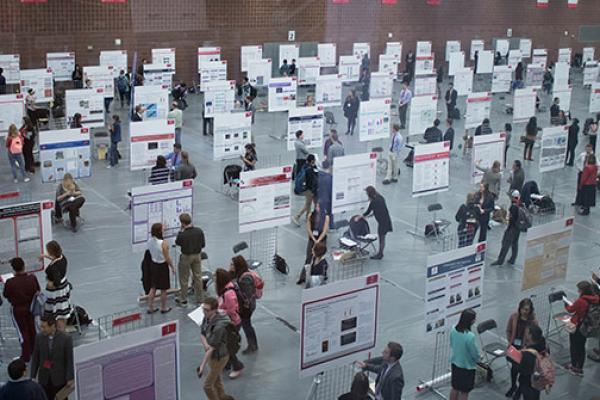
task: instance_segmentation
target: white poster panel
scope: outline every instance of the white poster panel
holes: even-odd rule
[[[543,128],[543,133],[541,143],[539,170],[541,172],[547,172],[562,169],[565,167],[568,135],[569,126],[552,126]]]
[[[15,124],[19,129],[21,126],[23,117],[25,114],[25,103],[23,94],[19,93],[20,94],[12,94],[0,95],[0,137],[4,137],[7,135],[8,129],[11,124]]]
[[[570,110],[572,94],[572,85],[570,85],[567,88],[553,89],[553,97],[555,97],[559,98],[559,101],[560,109],[566,111]]]
[[[560,63],[566,63],[570,65],[571,64],[572,54],[572,49],[570,48],[562,48],[558,50],[558,55],[557,62]]]
[[[248,70],[247,74],[250,83],[255,86],[262,87],[267,86],[271,78],[272,72],[272,59],[262,59],[260,60],[250,60],[248,63]]]
[[[72,79],[72,74],[75,68],[75,52],[58,52],[54,53],[46,53],[47,68],[52,70],[54,74],[54,79],[57,81],[68,81]]]
[[[359,113],[359,141],[369,141],[388,138],[390,134],[390,126],[391,98],[384,99],[374,99],[367,101],[360,102]]]
[[[387,42],[386,45],[385,54],[394,56],[394,59],[395,57],[399,65],[402,61],[402,46],[403,46],[402,42]]]
[[[341,106],[342,100],[342,83],[341,76],[336,74],[331,74],[327,75],[320,75],[317,79],[315,94],[315,98],[316,104],[326,106],[324,107],[335,106]]]
[[[174,73],[176,69],[176,59],[175,48],[163,48],[159,49],[151,49],[152,59],[152,64],[161,64],[165,66],[165,68],[173,72]]]
[[[245,145],[252,142],[251,132],[252,122],[252,112],[234,112],[226,114],[215,114],[214,119],[213,159],[213,160],[230,159],[242,156],[245,152]]]
[[[182,397],[180,387],[180,363],[178,321],[170,322],[121,334],[90,344],[78,346],[74,349],[75,395],[76,400],[97,399],[133,399],[140,395],[147,399],[175,400]],[[113,324],[120,321],[115,318]],[[135,318],[141,320],[141,316]]]
[[[7,84],[19,84],[20,80],[20,56],[17,54],[0,54],[0,68],[4,69],[3,74],[5,78]]]
[[[434,73],[434,54],[431,54],[427,56],[416,56],[415,61],[415,75],[425,75]]]
[[[332,213],[335,214],[357,210],[363,211],[368,207],[369,201],[365,191],[366,187],[371,186],[375,187],[376,183],[376,171],[377,157],[375,153],[363,153],[336,157],[333,165],[332,190]]]
[[[533,64],[537,64],[541,65],[545,69],[547,65],[547,49],[534,49],[533,52],[531,63]]]
[[[295,107],[297,94],[297,81],[295,77],[281,77],[279,78],[271,78],[268,84],[268,112],[285,111]]]
[[[414,87],[414,96],[433,95],[437,94],[437,79],[436,75],[424,75],[420,76],[415,76]]]
[[[99,65],[112,67],[113,75],[115,78],[119,76],[121,70],[127,73],[128,71],[128,64],[127,51],[123,50],[113,50],[109,51],[101,51],[99,58]]]
[[[261,45],[254,45],[250,46],[241,46],[241,71],[248,71],[248,65],[250,61],[260,60],[262,59],[263,49]]]
[[[553,89],[561,89],[569,87],[569,79],[570,65],[564,62],[559,62],[554,65],[554,80]]]
[[[134,93],[134,106],[140,105],[144,108],[143,119],[145,120],[158,119],[166,119],[169,111],[169,86],[165,85],[161,86],[136,86]]]
[[[353,53],[355,56],[359,56],[361,61],[365,54],[370,58],[370,44],[368,43],[353,43]]]
[[[151,228],[154,223],[163,223],[163,234],[165,239],[175,237],[180,230],[181,226],[179,217],[183,212],[193,216],[193,180],[183,180],[174,182],[143,186],[139,187],[133,187],[131,191],[132,229],[132,245],[144,245],[151,236]]]
[[[450,61],[450,55],[455,52],[460,52],[461,50],[461,41],[452,40],[446,42],[445,60],[448,62]]]
[[[170,87],[172,85],[172,81],[173,71],[168,68],[163,64],[143,64],[144,72],[144,86],[159,86],[166,85]]]
[[[204,99],[204,112],[206,118],[214,117],[215,114],[228,113],[235,108],[235,93],[236,83],[233,79],[229,81],[210,81],[205,84]]]
[[[2,238],[2,246],[0,246],[0,260],[9,260],[17,256],[24,260],[27,272],[40,271],[44,270],[44,262],[47,266],[48,261],[40,261],[40,255],[45,252],[45,245],[52,240],[52,226],[51,215],[54,208],[53,202],[48,200],[6,205],[0,205],[0,234]],[[4,282],[13,277],[13,271],[8,263],[1,263],[0,268],[0,280]],[[14,199],[17,200],[19,196],[17,192]]]
[[[379,57],[379,72],[384,72],[391,76],[394,80],[397,76],[398,70],[398,63],[397,59],[394,55],[381,54]]]
[[[53,101],[54,90],[53,87],[53,73],[51,69],[29,69],[29,70],[20,70],[20,84],[21,92],[26,96],[29,90],[30,89],[34,89],[36,98],[36,103],[44,103]]]
[[[492,81],[492,85],[491,89],[492,93],[503,93],[510,92],[511,88],[512,80],[512,75],[513,69],[509,66],[503,65],[493,66]]]
[[[301,129],[304,133],[304,142],[308,148],[320,148],[323,144],[323,134],[325,125],[323,107],[324,106],[317,106],[290,108],[288,115],[288,140],[287,147],[288,151],[294,150],[294,143],[296,139],[295,133]]]
[[[371,275],[354,278],[331,283],[302,291],[301,321],[300,370],[300,377],[312,376],[332,368],[343,365],[348,365],[357,359],[368,358],[369,353],[376,345],[378,318],[379,290],[379,274],[375,273]]]
[[[171,151],[175,142],[175,124],[173,120],[161,119],[155,119],[153,120],[130,123],[130,170],[133,171],[137,170],[148,169],[155,165],[157,156],[162,155],[164,156]]]
[[[494,53],[490,50],[482,50],[478,52],[477,69],[476,74],[489,74],[493,73],[494,65]]]
[[[597,82],[600,69],[598,62],[594,61],[588,61],[585,66],[583,73],[583,86],[591,85],[595,82]]]
[[[371,74],[369,92],[371,98],[391,98],[393,89],[393,79],[388,73],[382,72],[372,72]]]
[[[519,44],[519,49],[523,58],[529,58],[531,57],[532,49],[532,41],[531,39],[521,38]]]
[[[356,82],[359,80],[360,74],[361,61],[359,57],[353,55],[351,56],[339,56],[339,73],[341,76],[343,82]]]
[[[595,48],[593,47],[585,47],[584,49],[583,47],[582,60],[582,61],[584,64],[594,60],[595,54]]]
[[[515,123],[524,122],[528,121],[530,117],[535,116],[536,93],[536,89],[532,88],[525,88],[521,89],[516,89],[513,96],[513,122]]]
[[[450,141],[439,142],[426,144],[417,144],[414,148],[412,193],[413,198],[449,190]]]
[[[465,127],[466,129],[475,128],[482,123],[483,120],[490,117],[492,100],[492,96],[491,93],[485,92],[478,92],[476,93],[470,93],[467,98]]]
[[[298,85],[315,85],[317,78],[320,74],[320,69],[321,65],[318,57],[301,57],[297,59],[298,71]]]
[[[544,286],[552,282],[559,281],[566,279],[570,247],[572,241],[574,221],[573,216],[540,225],[531,227],[527,233],[522,284],[521,290],[528,290],[537,287]]]
[[[465,56],[464,52],[460,51],[455,51],[457,52],[453,52],[448,55],[448,63],[449,61],[448,74],[450,76],[454,76],[456,70],[461,69],[465,67]]]
[[[426,57],[432,55],[432,43],[429,41],[417,41],[416,48],[416,57]]]
[[[512,68],[516,68],[519,63],[522,59],[522,54],[520,50],[521,49],[514,49],[509,51],[508,58],[508,65],[512,67]]]
[[[473,39],[475,40],[471,40],[470,55],[470,59],[474,61],[474,56],[476,52],[478,52],[478,56],[480,56],[482,51],[484,51],[484,48],[485,44],[483,40],[477,39]]]
[[[238,210],[239,232],[245,233],[289,224],[291,215],[292,166],[280,166],[275,167],[242,172],[240,177]]]
[[[39,132],[39,155],[41,167],[42,179],[43,183],[61,181],[65,173],[69,173],[76,179],[91,177],[91,166],[90,135],[89,128],[78,128],[76,129],[50,130]]]
[[[198,68],[198,72],[200,73],[202,64],[208,62],[212,62],[221,61],[221,47],[199,47],[197,51]]]
[[[446,252],[427,256],[427,277],[425,287],[425,333],[446,332],[458,322],[460,315],[465,309],[470,308],[479,312],[483,304],[483,285],[486,250],[486,242],[470,245]]]
[[[409,135],[416,135],[423,134],[426,129],[433,124],[433,122],[437,117],[437,103],[438,97],[435,95],[426,95],[422,96],[413,96],[410,104],[409,115]]]
[[[537,89],[541,89],[541,86],[543,82],[544,68],[539,64],[527,64],[527,73],[525,79],[525,85],[528,87],[533,87]]]
[[[112,66],[87,66],[83,68],[83,73],[84,81],[89,79],[91,82],[91,87],[97,89],[103,89],[103,96],[106,98],[114,98],[114,75]]]
[[[497,39],[496,42],[496,52],[500,52],[500,53],[503,57],[507,55],[509,51],[510,45],[510,43],[508,39]]]
[[[299,58],[299,54],[300,48],[299,44],[280,44],[279,49],[279,62],[278,66],[281,66],[283,64],[283,60],[287,60],[290,65],[292,60],[296,60]]]
[[[589,113],[596,113],[600,112],[600,83],[593,83],[591,87],[590,96],[589,109]]]
[[[337,45],[334,43],[319,43],[317,47],[320,64],[321,67],[336,67],[337,51]]]
[[[503,169],[505,164],[504,155],[506,134],[503,132],[484,135],[474,136],[473,145],[473,154],[471,158],[471,183],[475,184],[480,182],[484,172],[477,168],[490,169],[495,160],[501,162],[501,169]]]
[[[67,118],[67,123],[69,123],[75,114],[78,113],[82,116],[82,126],[87,128],[98,127],[102,127],[105,125],[104,106],[104,90],[101,88],[93,89],[74,89],[65,91],[65,111]]]
[[[223,60],[219,61],[214,61],[204,62],[199,65],[200,82],[202,91],[206,91],[206,83],[214,81],[220,81],[227,80],[227,61]]]
[[[473,69],[469,67],[470,68],[460,68],[455,71],[454,80],[454,86],[459,96],[467,95],[472,92],[473,82]]]

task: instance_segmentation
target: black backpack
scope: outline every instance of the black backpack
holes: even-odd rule
[[[79,321],[80,326],[86,326],[92,323],[93,321],[89,316],[87,312],[84,308],[79,306],[75,306],[68,320],[68,325],[76,325],[77,321],[75,315],[77,314]]]
[[[527,231],[532,225],[531,217],[530,216],[528,211],[523,207],[519,207],[518,212],[518,220],[516,224],[517,225],[517,229],[521,232],[527,232]]]
[[[284,258],[277,254],[276,253],[273,257],[273,264],[276,270],[283,274],[287,275],[289,272],[289,268]]]

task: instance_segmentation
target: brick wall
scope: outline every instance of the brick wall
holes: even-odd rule
[[[228,60],[230,78],[239,78],[239,46],[245,45],[287,41],[287,30],[295,30],[297,41],[338,42],[338,54],[349,54],[353,42],[371,42],[373,55],[383,52],[386,40],[403,41],[405,48],[412,47],[417,40],[432,40],[438,61],[443,59],[446,40],[461,40],[463,49],[468,51],[471,38],[482,38],[490,48],[492,38],[504,36],[507,28],[513,28],[513,37],[530,37],[535,47],[547,47],[550,51],[550,60],[554,60],[557,47],[572,47],[576,53],[584,46],[577,41],[578,25],[600,24],[600,0],[582,0],[577,10],[568,10],[565,0],[551,0],[549,9],[536,9],[534,0],[444,0],[439,7],[426,6],[425,0],[399,0],[397,5],[382,6],[379,0],[351,0],[350,4],[335,5],[329,0],[128,0],[123,4],[103,4],[98,0],[50,0],[45,4],[22,4],[17,0],[0,0],[0,53],[20,53],[23,69],[45,66],[45,53],[53,51],[75,51],[78,64],[97,65],[100,50],[124,49],[128,51],[131,62],[135,50],[139,57],[150,58],[150,48],[176,47],[177,51],[177,73],[180,78],[189,81],[195,78],[197,68],[196,47],[214,45],[222,47],[222,58]],[[114,44],[116,37],[122,40],[121,47]],[[565,29],[575,36],[564,37]],[[388,32],[394,35],[388,40]]]

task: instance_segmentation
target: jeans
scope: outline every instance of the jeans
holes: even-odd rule
[[[187,299],[190,271],[192,274],[192,281],[197,302],[200,303],[203,299],[204,295],[202,278],[200,254],[189,254],[191,255],[181,254],[179,261],[178,268],[180,288],[179,300],[186,303]]]
[[[221,375],[225,367],[228,362],[228,356],[227,356],[217,359],[212,358],[208,361],[209,373],[206,378],[203,387],[208,400],[220,400],[224,399],[226,395],[225,393],[223,384],[221,379]]]
[[[237,358],[237,352],[233,353],[235,352],[230,351],[229,354],[229,362],[226,364],[231,366],[233,370],[234,371],[238,371],[243,369],[244,368],[244,364]],[[240,326],[236,326],[238,333],[240,329]]]
[[[62,208],[57,201],[55,211],[55,217],[58,219],[62,219],[63,211],[69,213],[70,224],[72,228],[76,227],[77,223],[76,217],[79,216],[79,211],[85,202],[85,200],[83,197],[79,197],[74,200],[65,202]]]
[[[117,150],[118,143],[116,142],[111,142],[108,155],[109,161],[110,166],[114,166],[118,164],[118,148]]]
[[[525,160],[533,158],[532,157],[532,153],[535,140],[529,139],[525,139],[525,144],[523,157]]]
[[[406,105],[400,106],[398,108],[399,116],[401,127],[405,127],[406,123],[406,117],[408,108],[408,104],[404,104]]]
[[[130,92],[128,91],[119,91],[119,95],[121,106],[123,108],[126,101],[128,107],[130,104]]]
[[[573,333],[569,334],[570,350],[571,364],[574,368],[583,369],[584,362],[586,357],[586,342],[587,338],[580,333],[578,329]]]
[[[17,168],[18,168],[21,174],[22,178],[26,178],[24,164],[25,166],[23,155],[22,153],[17,154],[13,154],[9,152],[8,153],[8,157],[11,168],[12,176],[13,174],[13,179],[17,180]]]
[[[347,120],[347,130],[346,134],[349,134],[353,135],[356,124],[356,116],[352,116],[354,117],[348,117]]]
[[[175,143],[180,144],[181,144],[181,138],[182,128],[175,128]]]
[[[241,318],[241,326],[243,330],[247,340],[248,348],[254,349],[258,349],[256,333],[252,325],[251,320],[252,313],[246,318]]]

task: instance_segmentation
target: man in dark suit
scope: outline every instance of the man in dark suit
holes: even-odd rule
[[[403,348],[398,342],[389,342],[382,352],[382,357],[373,358],[364,362],[360,361],[356,363],[362,369],[372,372],[377,373],[375,391],[375,400],[401,400],[402,392],[404,385],[404,380],[402,368],[399,361],[403,353]]]
[[[453,83],[449,83],[449,87],[445,95],[445,98],[447,110],[447,118],[453,118],[453,110],[455,109],[457,101],[457,91],[453,88]]]
[[[36,380],[43,387],[48,399],[54,399],[57,393],[65,386],[74,387],[73,345],[71,337],[63,332],[57,330],[56,325],[56,321],[52,315],[44,315],[41,320],[41,332],[36,335],[34,349],[32,356],[31,367],[31,378]]]

